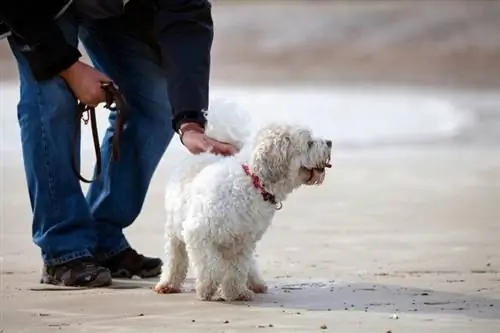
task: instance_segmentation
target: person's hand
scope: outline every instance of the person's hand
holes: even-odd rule
[[[111,79],[96,69],[80,61],[78,61],[59,74],[67,83],[79,101],[90,106],[96,106],[100,103],[105,101],[105,94],[100,85],[104,82],[111,82]]]
[[[214,154],[228,156],[233,155],[237,153],[237,149],[233,145],[226,143],[220,142],[216,140],[210,138],[205,135],[202,128],[197,126],[193,126],[193,124],[189,124],[189,129],[186,129],[182,136],[182,142],[185,147],[193,154],[199,154],[205,152],[210,152]],[[187,126],[187,123],[181,126],[181,130]]]

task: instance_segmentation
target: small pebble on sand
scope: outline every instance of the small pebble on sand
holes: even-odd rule
[[[225,319],[224,324],[228,324],[229,322],[230,321],[226,320]]]
[[[320,329],[324,330],[327,329],[327,326],[323,324],[323,325],[320,326]]]

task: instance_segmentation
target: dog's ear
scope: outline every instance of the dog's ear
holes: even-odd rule
[[[279,131],[266,136],[261,137],[254,149],[252,159],[252,168],[261,177],[264,184],[268,184],[275,183],[287,177],[289,170],[292,157],[291,147],[292,145],[292,139],[290,135],[287,131]]]

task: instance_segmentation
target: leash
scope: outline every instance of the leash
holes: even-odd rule
[[[97,126],[95,110],[95,107],[79,102],[77,106],[75,121],[75,129],[73,135],[73,145],[74,149],[72,161],[72,167],[73,171],[77,176],[80,181],[87,183],[92,183],[100,178],[102,171],[102,158],[100,150],[100,143]],[[111,82],[103,82],[101,86],[105,94],[105,103],[104,107],[112,112],[116,112],[115,127],[114,133],[112,139],[112,157],[113,161],[117,161],[119,157],[120,140],[124,125],[124,117],[129,110],[124,97],[115,85]],[[79,171],[80,167],[77,164],[77,149],[81,149],[77,144],[77,139],[81,132],[81,120],[86,125],[90,122],[96,162],[95,178],[90,180],[83,177]]]

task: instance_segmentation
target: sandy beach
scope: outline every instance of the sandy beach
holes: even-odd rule
[[[340,53],[314,52],[319,58],[298,55],[299,45],[282,37],[287,33],[265,28],[271,18],[260,14],[286,12],[290,21],[299,20],[300,8],[256,5],[226,5],[216,8],[222,41],[217,45],[212,96],[229,99],[250,110],[256,127],[270,120],[305,123],[317,133],[334,139],[333,165],[323,186],[303,188],[291,195],[258,248],[259,262],[270,291],[247,303],[206,303],[195,300],[191,272],[181,295],[156,295],[151,289],[157,279],[116,280],[110,288],[92,290],[59,288],[38,284],[41,267],[38,249],[31,243],[31,216],[22,163],[15,106],[18,98],[15,76],[11,59],[3,59],[0,95],[0,332],[171,332],[303,332],[420,333],[426,331],[443,333],[494,333],[500,331],[500,97],[500,70],[492,64],[500,45],[495,38],[479,38],[498,25],[494,19],[498,6],[481,3],[468,17],[460,5],[450,12],[420,8],[433,14],[420,21],[422,26],[446,22],[438,31],[446,35],[444,26],[465,29],[462,45],[477,45],[470,54],[447,52],[430,42],[430,36],[419,32],[406,20],[407,30],[386,26],[387,31],[400,31],[394,35],[359,27],[354,36],[369,34]],[[126,233],[133,246],[147,255],[162,255],[164,183],[177,158],[186,153],[174,138],[153,180],[142,215]],[[362,6],[347,11],[345,1],[336,7],[303,5],[304,14],[325,13],[305,38],[325,35],[318,32],[330,23],[327,10],[364,22]],[[373,24],[401,14],[395,25],[415,9],[414,1],[403,1],[391,11],[389,3],[364,9],[373,14]],[[84,173],[88,173],[94,160],[87,132],[82,141]],[[260,34],[262,30],[286,44],[274,49],[262,47],[260,53],[250,54],[251,45],[272,45]],[[240,47],[237,31],[261,36],[249,39],[247,56],[235,52]],[[329,46],[344,45],[353,31],[346,27]],[[374,52],[359,71],[348,72],[361,62],[355,54],[365,54],[370,50]],[[383,49],[401,61],[383,76],[393,59],[386,60]],[[292,71],[301,60],[310,67],[298,74]],[[104,110],[97,118],[101,134],[106,125]],[[259,29],[249,30],[251,16],[260,19]],[[287,62],[272,57],[282,54],[298,54]],[[422,59],[408,56],[417,50],[425,55]],[[316,59],[337,56],[330,64]],[[245,18],[235,23],[232,10]],[[414,39],[413,49],[407,49],[411,43],[404,39]],[[381,77],[391,81],[381,86]],[[468,24],[450,24],[457,20]]]
[[[146,328],[153,331],[178,330],[185,332],[248,332],[265,329],[280,332],[341,330],[351,332],[475,332],[496,332],[500,323],[500,244],[498,240],[500,215],[500,151],[494,133],[500,121],[487,107],[466,109],[476,116],[471,123],[460,125],[454,133],[428,143],[398,143],[395,135],[393,144],[361,144],[353,147],[356,127],[339,137],[340,145],[334,156],[334,166],[322,187],[304,188],[292,195],[259,246],[259,261],[270,288],[269,294],[260,296],[253,302],[244,304],[203,303],[196,301],[190,278],[182,295],[156,295],[151,289],[156,280],[117,281],[109,290],[66,290],[37,284],[40,272],[39,254],[30,239],[30,213],[19,150],[2,150],[1,217],[1,328],[6,332],[48,332],[56,329],[71,332],[104,331],[137,332]],[[134,246],[149,254],[162,254],[163,185],[171,167],[183,152],[174,140],[154,179],[143,214],[127,233]],[[322,120],[323,127],[312,124],[319,132],[349,122],[340,114],[338,118]],[[307,110],[294,110],[293,114],[274,114],[277,118],[301,120]],[[93,158],[86,145],[84,170],[89,171]],[[453,98],[447,96],[458,105],[471,105],[473,100]],[[426,135],[445,127],[437,126],[418,129]],[[448,123],[457,119],[442,116],[441,121]],[[365,111],[366,122],[376,118]],[[1,121],[5,130],[6,116]],[[7,122],[14,125],[13,117]]]
[[[259,261],[270,288],[269,294],[258,296],[254,302],[243,304],[202,303],[195,300],[190,278],[182,295],[156,295],[151,289],[155,280],[118,281],[109,289],[87,291],[52,288],[38,284],[40,265],[37,251],[30,241],[29,229],[30,217],[21,169],[18,163],[3,168],[2,201],[2,282],[1,327],[6,332],[48,332],[57,329],[70,332],[104,331],[135,332],[147,329],[155,332],[177,330],[184,332],[251,332],[265,329],[280,332],[346,331],[351,332],[496,332],[499,326],[500,310],[500,248],[498,239],[500,215],[497,205],[500,199],[500,154],[496,151],[437,151],[430,152],[390,153],[374,156],[347,154],[335,158],[334,167],[323,187],[303,189],[292,196],[259,246]],[[143,215],[127,233],[133,244],[146,253],[160,254],[162,246],[162,183],[168,173],[163,167],[156,176]],[[17,187],[19,192],[13,195],[12,187]]]

